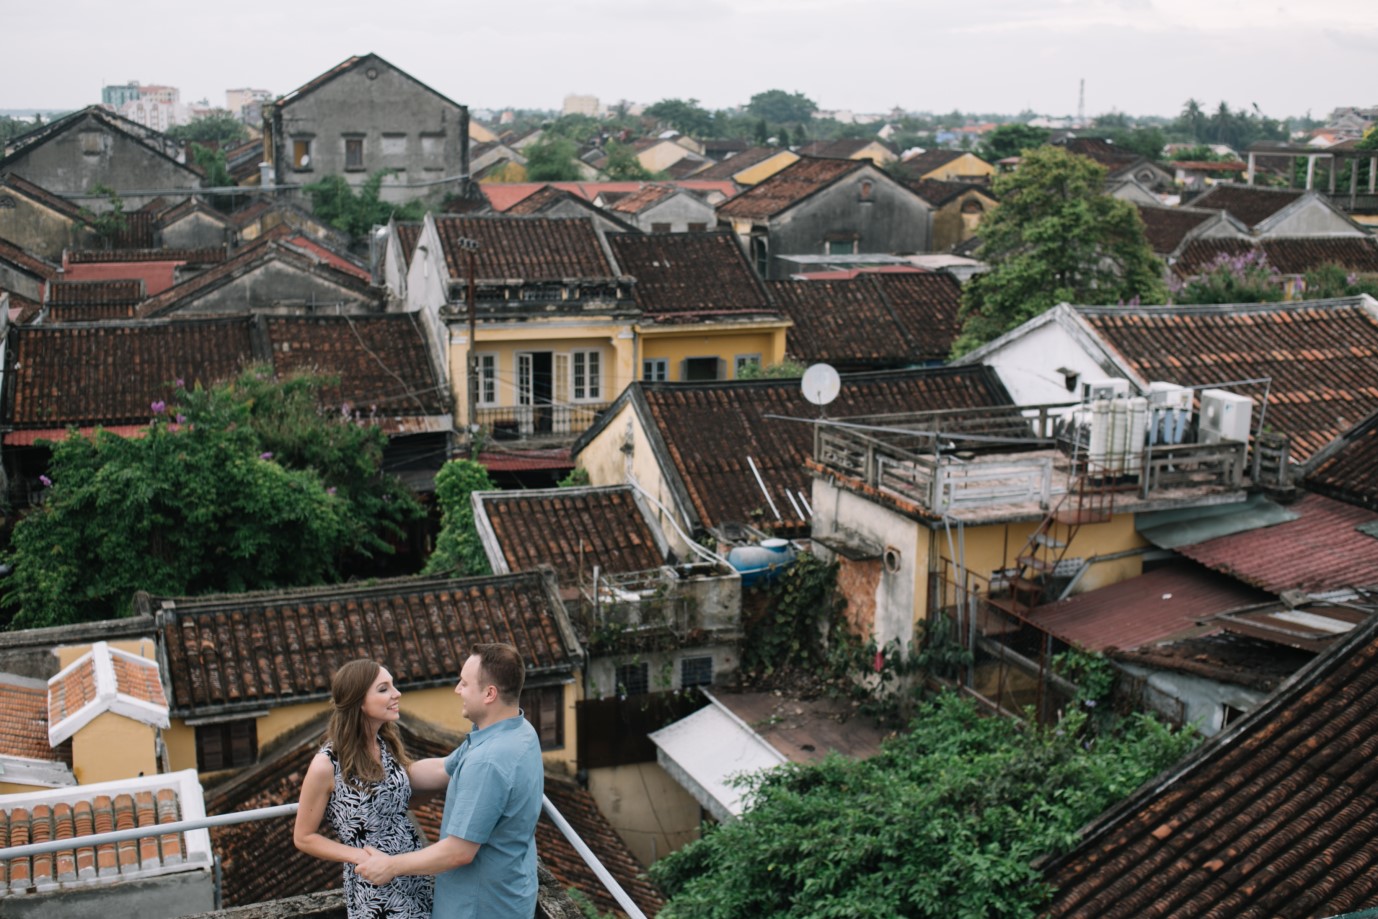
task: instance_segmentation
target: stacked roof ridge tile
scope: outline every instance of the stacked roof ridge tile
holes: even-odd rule
[[[23,269],[27,272],[46,281],[50,281],[59,277],[61,273],[61,267],[29,252],[17,244],[0,237],[0,260],[8,261]]]
[[[66,256],[68,262],[72,264],[122,262],[180,262],[190,264],[217,264],[226,260],[227,254],[225,249],[207,247],[190,249],[154,248],[120,249],[86,249],[69,251]]]
[[[607,279],[615,276],[591,219],[559,219],[539,217],[477,216],[444,215],[435,219],[451,278],[467,277],[466,257],[458,241],[464,239],[476,240],[479,247],[474,257],[476,278],[482,280],[521,279],[528,282],[576,279]]]
[[[34,685],[20,684],[5,680],[0,682],[0,755],[45,761],[57,759],[48,739],[49,695],[47,687],[35,681]]]
[[[1094,822],[1076,849],[1048,865],[1045,876],[1057,890],[1045,916],[1105,919],[1169,915],[1182,919],[1254,916],[1326,917],[1378,905],[1378,686],[1378,620],[1370,619],[1246,718]]]
[[[760,281],[746,260],[734,236],[726,231],[670,234],[609,234],[609,243],[623,273],[637,278],[634,293],[638,304],[646,314],[658,318],[668,318],[676,314],[751,312],[774,312]]]
[[[1378,476],[1373,475],[1378,466],[1378,411],[1346,434],[1345,441],[1336,444],[1334,451],[1318,459],[1314,467],[1307,472],[1306,483],[1308,489],[1366,509],[1378,511]]]

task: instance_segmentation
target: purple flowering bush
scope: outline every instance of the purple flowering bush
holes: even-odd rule
[[[1190,305],[1271,302],[1281,301],[1284,295],[1283,280],[1261,249],[1254,248],[1239,254],[1221,253],[1208,263],[1195,275],[1184,281],[1175,277],[1169,283],[1169,292],[1174,303]]]

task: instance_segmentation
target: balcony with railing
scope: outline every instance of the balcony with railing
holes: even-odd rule
[[[480,406],[475,409],[475,421],[495,439],[501,441],[559,439],[568,439],[579,436],[593,424],[610,403],[582,403],[488,407]]]

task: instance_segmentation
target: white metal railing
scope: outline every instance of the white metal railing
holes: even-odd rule
[[[69,851],[153,836],[161,836],[195,830],[296,815],[298,803],[240,811],[191,820],[177,821],[108,832],[0,848],[0,863],[54,852]],[[646,919],[645,915],[557,809],[547,796],[543,795],[543,807],[546,814],[631,919]]]

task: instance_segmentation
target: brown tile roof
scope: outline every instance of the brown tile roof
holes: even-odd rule
[[[959,329],[957,314],[961,288],[953,277],[945,273],[881,274],[866,273],[846,280],[788,281],[766,282],[771,297],[795,323],[788,335],[788,352],[794,359],[806,362],[823,361],[850,367],[895,366],[946,359]]]
[[[46,281],[50,281],[60,276],[62,270],[59,266],[32,254],[18,245],[0,237],[0,261],[7,262],[20,268],[26,273]]]
[[[583,200],[574,195],[570,192],[551,185],[545,185],[532,194],[524,198],[505,210],[504,213],[516,216],[534,215],[542,213],[549,207],[559,202],[569,199]]]
[[[676,194],[679,190],[673,186],[653,183],[649,183],[637,191],[620,198],[615,202],[609,205],[608,209],[615,212],[627,214],[638,214],[652,206],[661,203]]]
[[[149,826],[205,816],[194,773],[184,772],[49,791],[9,795],[0,800],[0,848]],[[0,888],[11,896],[55,890],[59,887],[130,881],[180,870],[207,870],[210,866],[204,831],[158,835],[0,862]]]
[[[478,499],[509,571],[531,571],[544,564],[554,567],[560,586],[573,586],[587,580],[594,567],[611,574],[651,570],[665,563],[664,553],[630,486],[614,486],[602,488],[567,488],[481,493]]]
[[[1029,612],[1028,620],[1063,641],[1089,651],[1127,650],[1200,630],[1196,622],[1217,614],[1274,599],[1270,594],[1190,562],[1176,562],[1135,577],[1051,603],[1041,605]]]
[[[937,207],[969,191],[975,190],[988,199],[995,200],[995,196],[989,186],[966,182],[948,181],[929,179],[922,179],[904,183],[912,190],[932,206]]]
[[[57,758],[49,741],[48,688],[39,680],[24,682],[0,677],[0,755],[50,761]]]
[[[1171,267],[1180,277],[1189,277],[1199,272],[1221,255],[1236,256],[1260,249],[1274,269],[1285,275],[1301,275],[1326,265],[1337,265],[1350,271],[1366,274],[1378,274],[1378,241],[1370,237],[1277,237],[1256,241],[1244,239],[1197,239],[1189,241]]]
[[[98,695],[94,658],[88,654],[75,665],[50,680],[47,695],[48,716],[53,723],[64,720],[97,701]]]
[[[1305,475],[1306,488],[1347,503],[1378,511],[1378,476],[1373,475],[1378,466],[1378,411],[1345,434],[1343,441],[1316,457],[1316,464]]]
[[[875,143],[874,139],[843,138],[829,141],[823,140],[816,140],[808,143],[799,148],[797,152],[803,156],[830,158],[849,158]]]
[[[591,219],[556,219],[539,217],[475,216],[441,215],[435,221],[451,278],[466,278],[466,255],[457,242],[462,239],[474,239],[480,244],[475,259],[476,278],[482,280],[519,279],[529,281],[580,279],[606,279],[615,276]]]
[[[1301,462],[1378,408],[1378,383],[1373,370],[1378,354],[1378,317],[1358,298],[1276,304],[1187,307],[1084,307],[1076,310],[1143,380],[1206,386],[1232,381],[1271,378],[1267,391],[1267,425],[1291,438],[1292,457]],[[1255,420],[1265,396],[1264,385],[1230,387],[1255,398]]]
[[[32,322],[41,313],[43,308],[41,304],[17,293],[0,288],[0,298],[8,296],[8,307],[11,313],[10,319],[11,325],[22,325]]]
[[[1046,866],[1045,877],[1057,891],[1044,916],[1119,919],[1169,915],[1183,919],[1254,916],[1323,917],[1378,905],[1378,849],[1371,845],[1378,818],[1378,758],[1372,754],[1378,711],[1378,619],[1372,619],[1308,668],[1261,707],[1090,825],[1077,848]]]
[[[1355,528],[1378,526],[1378,512],[1346,504],[1321,495],[1308,493],[1287,508],[1300,515],[1298,519],[1263,528],[1222,536],[1192,545],[1180,546],[1175,550],[1194,561],[1277,595],[1291,589],[1317,593],[1378,584],[1378,538]]]
[[[479,642],[506,641],[518,647],[532,673],[563,673],[576,666],[578,651],[558,597],[538,574],[520,574],[471,579],[399,578],[368,585],[340,585],[281,592],[149,601],[158,614],[174,715],[185,717],[228,711],[253,711],[279,705],[327,698],[331,674],[340,665],[363,654],[387,662],[401,688],[415,688],[453,682],[465,649]]]
[[[419,222],[397,222],[395,226],[404,257],[409,265],[413,256],[424,226]],[[404,271],[407,266],[403,266]]]
[[[789,530],[804,526],[787,499],[786,493],[809,493],[811,479],[803,464],[813,451],[813,426],[782,420],[786,418],[818,418],[818,408],[805,400],[797,379],[699,384],[632,384],[620,399],[639,399],[656,437],[663,443],[665,459],[681,481],[683,493],[705,528],[728,523],[758,522]],[[983,366],[844,375],[839,396],[827,407],[829,417],[1010,405],[1012,400],[993,370]],[[747,459],[757,467],[783,520],[775,522]],[[607,419],[617,414],[615,408],[604,414]]]
[[[1265,693],[1271,692],[1316,657],[1314,652],[1229,632],[1217,632],[1212,634],[1179,639],[1143,646],[1135,650],[1111,652],[1111,659],[1147,668],[1199,676],[1214,682],[1246,687]],[[1274,612],[1280,608],[1292,612],[1277,601],[1270,605]],[[1332,633],[1327,636],[1329,644],[1337,637]]]
[[[900,168],[907,174],[920,178],[963,156],[963,151],[940,149],[933,149],[907,158],[901,161]]]
[[[787,151],[780,148],[761,146],[749,148],[695,173],[694,178],[704,180],[730,180],[737,174],[774,156]]]
[[[66,198],[52,192],[24,178],[16,173],[8,173],[0,177],[0,184],[41,203],[45,206],[73,220],[82,220],[81,208]]]
[[[725,231],[664,234],[609,234],[608,240],[622,273],[637,278],[633,293],[638,304],[646,314],[659,319],[720,313],[774,311],[758,277],[747,261],[733,234]]]
[[[1059,144],[1070,152],[1089,158],[1113,171],[1143,158],[1142,156],[1119,147],[1109,140],[1091,137],[1070,137]]]
[[[704,167],[711,164],[712,160],[702,159],[695,156],[687,156],[666,167],[665,172],[669,177],[675,179],[698,178],[700,170]]]
[[[322,404],[338,405],[348,401],[359,413],[388,416],[441,415],[449,413],[449,389],[439,375],[428,351],[426,333],[416,313],[391,313],[360,316],[263,316],[259,321],[267,333],[273,367],[278,373],[311,372],[338,375],[340,383],[321,389]]]
[[[1154,252],[1161,256],[1174,252],[1181,244],[1187,234],[1215,216],[1215,212],[1207,209],[1162,207],[1137,204],[1139,215],[1144,224],[1146,237]]]
[[[222,248],[177,249],[167,248],[132,248],[107,250],[89,249],[67,251],[65,258],[71,264],[115,263],[122,262],[174,262],[199,265],[214,265],[225,261],[228,253]]]
[[[853,171],[865,168],[875,168],[867,160],[802,158],[764,181],[718,205],[718,217],[754,218],[763,219],[772,217],[795,205]]]
[[[1249,227],[1254,227],[1304,196],[1306,191],[1294,189],[1277,189],[1221,183],[1186,203],[1193,208],[1206,208],[1226,211]]]
[[[18,428],[61,429],[72,426],[146,423],[151,418],[150,403],[167,400],[173,393],[175,380],[207,385],[233,377],[252,354],[251,325],[248,317],[138,321],[106,324],[32,325],[17,327],[11,332],[15,366],[5,393],[7,422]]]
[[[79,281],[57,280],[49,286],[48,301],[49,305],[73,306],[78,305],[125,305],[136,304],[146,298],[145,287],[143,279],[118,279],[114,280],[91,280]]]
[[[245,228],[256,221],[275,207],[274,202],[266,198],[259,198],[229,215],[231,223],[241,229]]]

